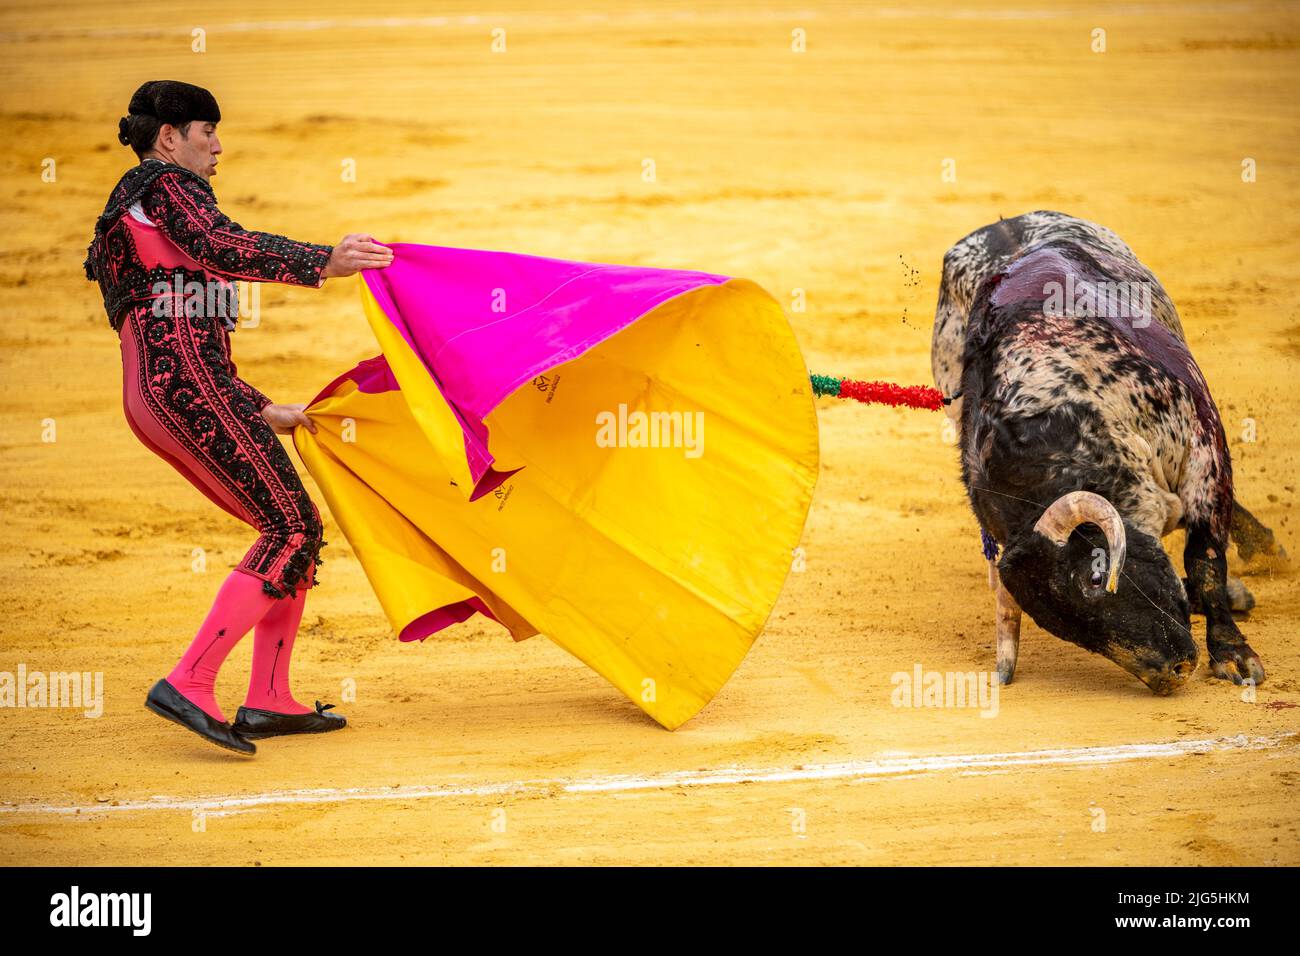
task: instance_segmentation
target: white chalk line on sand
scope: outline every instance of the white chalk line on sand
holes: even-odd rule
[[[1274,749],[1300,749],[1300,733],[1285,732],[1262,736],[1237,736],[1182,741],[1000,753],[878,757],[874,759],[770,768],[727,767],[643,775],[605,775],[582,778],[558,778],[461,785],[295,789],[240,795],[193,797],[155,796],[147,800],[71,805],[30,803],[0,805],[0,814],[69,816],[160,811],[187,811],[222,816],[255,811],[279,805],[331,804],[358,801],[415,801],[445,798],[612,793],[748,784],[835,781],[864,782],[915,777],[934,772],[989,773],[1023,768],[1104,765],[1137,760],[1178,758],[1197,754]]]

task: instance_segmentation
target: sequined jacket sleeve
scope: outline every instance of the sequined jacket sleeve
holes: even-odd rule
[[[219,211],[211,187],[192,178],[165,172],[158,177],[141,201],[146,214],[168,239],[203,266],[229,279],[277,282],[307,286],[319,286],[323,281],[322,273],[333,247],[297,241],[278,235],[245,229]]]

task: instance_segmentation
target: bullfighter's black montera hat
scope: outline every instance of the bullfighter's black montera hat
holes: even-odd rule
[[[129,114],[155,117],[162,122],[177,126],[195,120],[215,123],[220,121],[220,110],[214,96],[207,89],[183,82],[170,80],[156,80],[143,83],[132,96],[128,109]]]

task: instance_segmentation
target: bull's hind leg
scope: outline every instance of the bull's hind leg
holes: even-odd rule
[[[1243,562],[1248,562],[1257,555],[1273,558],[1285,562],[1290,560],[1287,551],[1277,542],[1272,530],[1265,526],[1250,512],[1234,500],[1232,519],[1229,532],[1231,541],[1237,546],[1239,556]],[[1231,611],[1237,614],[1248,614],[1255,606],[1255,598],[1242,580],[1229,576],[1226,583],[1228,600]],[[1191,613],[1204,614],[1197,592],[1185,578]]]
[[[1246,615],[1255,607],[1255,600],[1252,593],[1240,579],[1229,576],[1227,580],[1227,592],[1230,610],[1235,614]],[[1205,614],[1204,609],[1201,605],[1199,595],[1188,579],[1184,577],[1183,582],[1188,597],[1190,614]]]
[[[999,683],[1008,684],[1012,681],[1017,663],[1022,611],[1015,599],[1001,583],[996,563],[990,559],[989,566],[990,587],[995,591],[996,611],[996,654]]]

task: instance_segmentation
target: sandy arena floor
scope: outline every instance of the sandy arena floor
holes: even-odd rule
[[[398,644],[343,536],[328,514],[321,589],[312,592],[294,662],[298,697],[336,701],[353,726],[331,737],[264,741],[252,762],[224,755],[144,711],[146,689],[170,668],[252,536],[137,443],[122,417],[119,347],[81,265],[94,218],[131,154],[116,142],[117,120],[138,83],[163,76],[207,84],[221,100],[225,153],[215,185],[224,210],[242,224],[327,243],[355,230],[387,239],[699,270],[753,278],[785,302],[806,289],[807,309],[789,315],[813,371],[928,384],[929,331],[942,253],[956,239],[999,216],[1052,207],[1108,224],[1126,238],[1172,293],[1231,435],[1239,497],[1300,554],[1293,509],[1300,456],[1299,134],[1300,14],[1271,2],[1102,4],[1084,16],[1009,0],[836,5],[664,4],[488,9],[477,4],[388,2],[381,16],[307,2],[214,4],[200,21],[117,4],[59,0],[0,9],[0,259],[1,671],[102,671],[104,716],[59,709],[0,709],[0,864],[708,863],[813,864],[1300,864],[1300,586],[1287,568],[1247,568],[1258,606],[1243,628],[1271,675],[1253,700],[1202,672],[1182,694],[1157,699],[1133,678],[1026,623],[1019,670],[991,720],[972,709],[899,709],[890,704],[894,672],[993,670],[993,609],[976,531],[940,415],[820,401],[823,469],[804,539],[806,571],[792,573],[766,631],[719,698],[677,733],[667,733],[543,636],[518,644],[481,617],[411,647]],[[278,401],[307,401],[330,379],[376,351],[351,278],[314,291],[264,286],[261,324],[234,335],[239,371]],[[246,639],[225,667],[218,694],[229,711],[240,702],[252,645]],[[807,53],[790,52],[793,30],[806,30]],[[207,551],[207,573],[190,570],[194,548]],[[506,52],[491,52],[492,29],[505,28]],[[1106,52],[1091,52],[1093,29],[1106,30]],[[1256,160],[1257,182],[1242,182],[1243,159]],[[356,160],[357,182],[340,180],[344,160]]]

